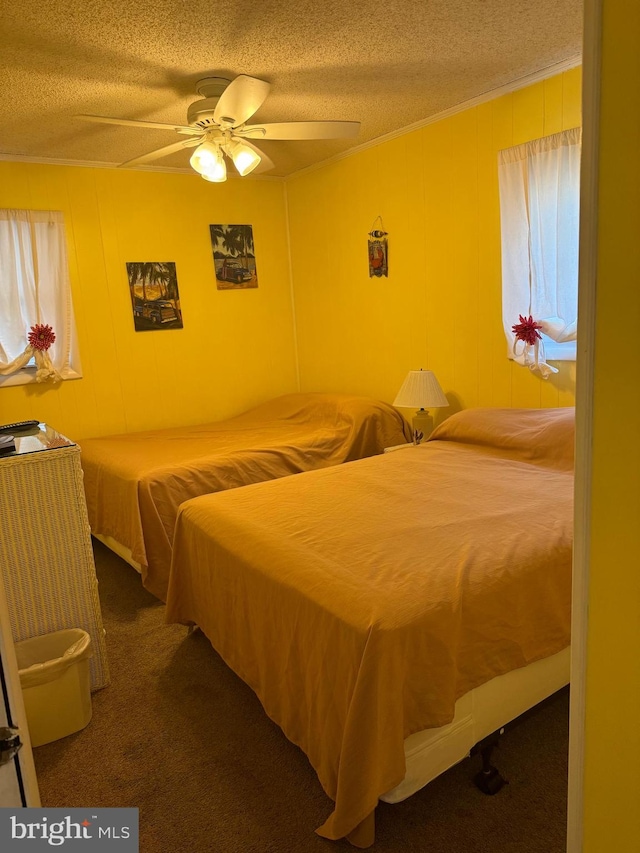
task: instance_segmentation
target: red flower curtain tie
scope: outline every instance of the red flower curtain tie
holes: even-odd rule
[[[34,324],[31,328],[28,338],[28,344],[24,351],[12,361],[7,363],[0,362],[0,374],[7,375],[22,369],[33,357],[36,364],[36,382],[42,382],[49,381],[56,382],[61,380],[61,376],[55,368],[48,353],[49,348],[55,342],[56,336],[51,326],[44,324]]]
[[[55,341],[55,334],[51,326],[42,324],[37,324],[32,326],[28,338],[29,344],[35,349],[46,352]]]
[[[512,325],[514,336],[513,352],[516,357],[522,358],[523,364],[533,371],[538,371],[546,379],[551,373],[558,373],[558,369],[550,365],[546,361],[544,351],[544,345],[540,331],[546,332],[544,321],[540,322],[535,321],[531,315],[527,316],[519,315],[519,323]],[[523,345],[522,351],[518,352],[518,345],[521,341]]]

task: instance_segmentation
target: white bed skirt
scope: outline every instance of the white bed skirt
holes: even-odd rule
[[[92,532],[92,536],[106,546],[129,564],[140,574],[142,573],[142,566],[133,559],[130,549],[116,541],[112,536],[97,534]]]
[[[455,705],[455,718],[448,725],[416,733],[405,739],[406,773],[404,780],[380,798],[386,803],[397,803],[407,798],[441,774],[468,756],[471,749],[478,742],[548,697],[569,683],[570,671],[570,647],[557,654],[493,679],[461,697]]]

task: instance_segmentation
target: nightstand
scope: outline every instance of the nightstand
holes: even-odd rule
[[[109,684],[107,656],[80,461],[80,447],[44,424],[27,432],[15,434],[16,451],[0,459],[0,563],[4,578],[14,642],[67,628],[83,628],[91,636],[93,653],[90,663],[92,691]]]

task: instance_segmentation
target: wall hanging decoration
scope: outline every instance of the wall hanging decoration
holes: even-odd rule
[[[126,262],[135,331],[183,328],[175,262]]]
[[[372,229],[368,235],[368,249],[369,277],[377,277],[388,276],[388,247],[387,238],[388,232],[385,231],[381,216],[379,216],[373,221]],[[380,228],[375,227],[379,220]]]
[[[223,290],[232,290],[254,288],[258,288],[258,282],[252,225],[210,225],[210,234],[215,271],[217,288]]]
[[[61,380],[61,376],[52,363],[48,351],[56,339],[55,333],[50,325],[38,323],[30,327],[30,331],[27,337],[28,345],[22,353],[10,362],[0,362],[0,375],[8,375],[26,367],[31,360],[35,360],[36,370],[36,382],[42,382],[49,381],[56,382]]]

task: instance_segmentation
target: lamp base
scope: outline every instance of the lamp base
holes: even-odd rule
[[[433,430],[434,426],[433,417],[425,410],[421,408],[414,416],[412,420],[413,441],[417,446],[423,440],[427,439]]]

